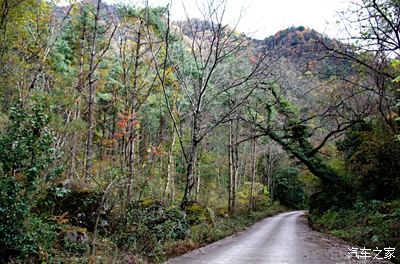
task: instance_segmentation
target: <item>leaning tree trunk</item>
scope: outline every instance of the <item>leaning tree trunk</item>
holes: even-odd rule
[[[306,165],[309,171],[320,179],[325,185],[333,187],[340,186],[346,186],[342,176],[338,172],[334,170],[324,163],[322,159],[315,154],[310,156],[310,147],[307,146],[311,144],[306,139],[302,138],[296,139],[301,143],[297,144],[286,140],[273,131],[269,131],[267,135],[276,142],[283,147],[284,150],[291,154],[295,157],[305,165]]]

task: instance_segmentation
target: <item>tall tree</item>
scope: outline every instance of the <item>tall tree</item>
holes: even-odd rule
[[[246,57],[251,53],[249,43],[243,38],[238,37],[233,29],[223,24],[223,20],[226,8],[227,1],[209,1],[202,11],[203,20],[187,19],[179,25],[183,37],[178,45],[168,49],[169,64],[172,65],[189,106],[188,111],[188,117],[190,121],[190,137],[189,144],[183,148],[187,162],[185,191],[182,201],[183,205],[189,201],[195,180],[194,173],[201,141],[213,130],[229,117],[232,112],[245,102],[255,89],[254,77],[261,73],[261,66],[264,56],[255,59],[255,63],[251,65],[249,70],[238,75],[234,75],[232,79],[220,78],[230,71],[235,59]],[[212,113],[218,103],[228,92],[239,88],[243,90],[242,95],[231,109],[222,111],[218,114]],[[205,118],[210,116],[210,122],[205,126]],[[186,50],[186,45],[189,45],[189,51]]]
[[[88,80],[89,85],[88,108],[88,130],[86,144],[86,153],[85,174],[85,178],[87,179],[92,176],[93,156],[93,139],[95,124],[95,115],[94,100],[96,91],[94,74],[95,76],[95,68],[97,48],[98,27],[100,16],[100,10],[101,0],[97,0],[96,9],[94,19],[93,35],[92,38],[91,51],[89,67]]]
[[[87,111],[88,129],[86,140],[85,161],[85,167],[84,174],[86,179],[93,176],[93,153],[94,151],[93,140],[96,123],[95,117],[96,113],[95,103],[96,89],[96,71],[105,54],[108,50],[111,44],[111,40],[112,40],[117,27],[110,23],[108,27],[104,27],[100,32],[101,10],[102,4],[101,0],[97,0],[96,2],[94,14],[90,48],[89,71],[87,76],[88,88],[88,94],[87,103],[88,107]],[[99,45],[98,41],[100,36],[104,38],[108,32],[109,34],[108,39],[102,47],[98,47]],[[109,32],[110,28],[112,32]]]

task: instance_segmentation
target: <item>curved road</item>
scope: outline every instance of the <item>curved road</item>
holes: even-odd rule
[[[166,262],[169,264],[230,264],[258,264],[269,263],[267,264],[284,263],[306,264],[313,263],[319,264],[338,263],[391,263],[389,262],[378,262],[371,259],[365,260],[349,259],[349,250],[352,246],[341,240],[311,230],[308,226],[304,217],[304,211],[296,211],[281,214],[262,220],[245,231],[229,237]]]

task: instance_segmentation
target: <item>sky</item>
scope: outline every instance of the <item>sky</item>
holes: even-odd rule
[[[259,39],[263,39],[274,34],[278,31],[293,26],[303,26],[312,28],[331,37],[338,37],[342,34],[337,23],[339,19],[337,12],[346,10],[350,0],[228,0],[227,4],[224,23],[233,25],[236,24],[237,18],[241,17],[237,27],[238,31],[246,33],[246,35]],[[206,0],[148,0],[150,5],[155,6],[165,6],[171,2],[171,20],[182,20],[186,18],[185,9],[190,18],[201,18],[197,6]],[[109,4],[123,3],[136,5],[144,1],[139,0],[103,0]]]

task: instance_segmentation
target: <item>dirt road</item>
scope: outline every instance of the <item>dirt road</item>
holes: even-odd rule
[[[350,263],[389,263],[391,262],[374,260],[373,257],[365,260],[357,259],[349,259],[349,250],[353,245],[348,244],[338,239],[311,230],[307,224],[302,211],[297,211],[281,214],[266,219],[254,225],[247,230],[221,240],[207,246],[170,260],[165,263],[172,264],[220,264],[224,263],[229,264],[261,264],[265,263],[272,264],[293,263],[300,264],[305,263],[309,264]]]

